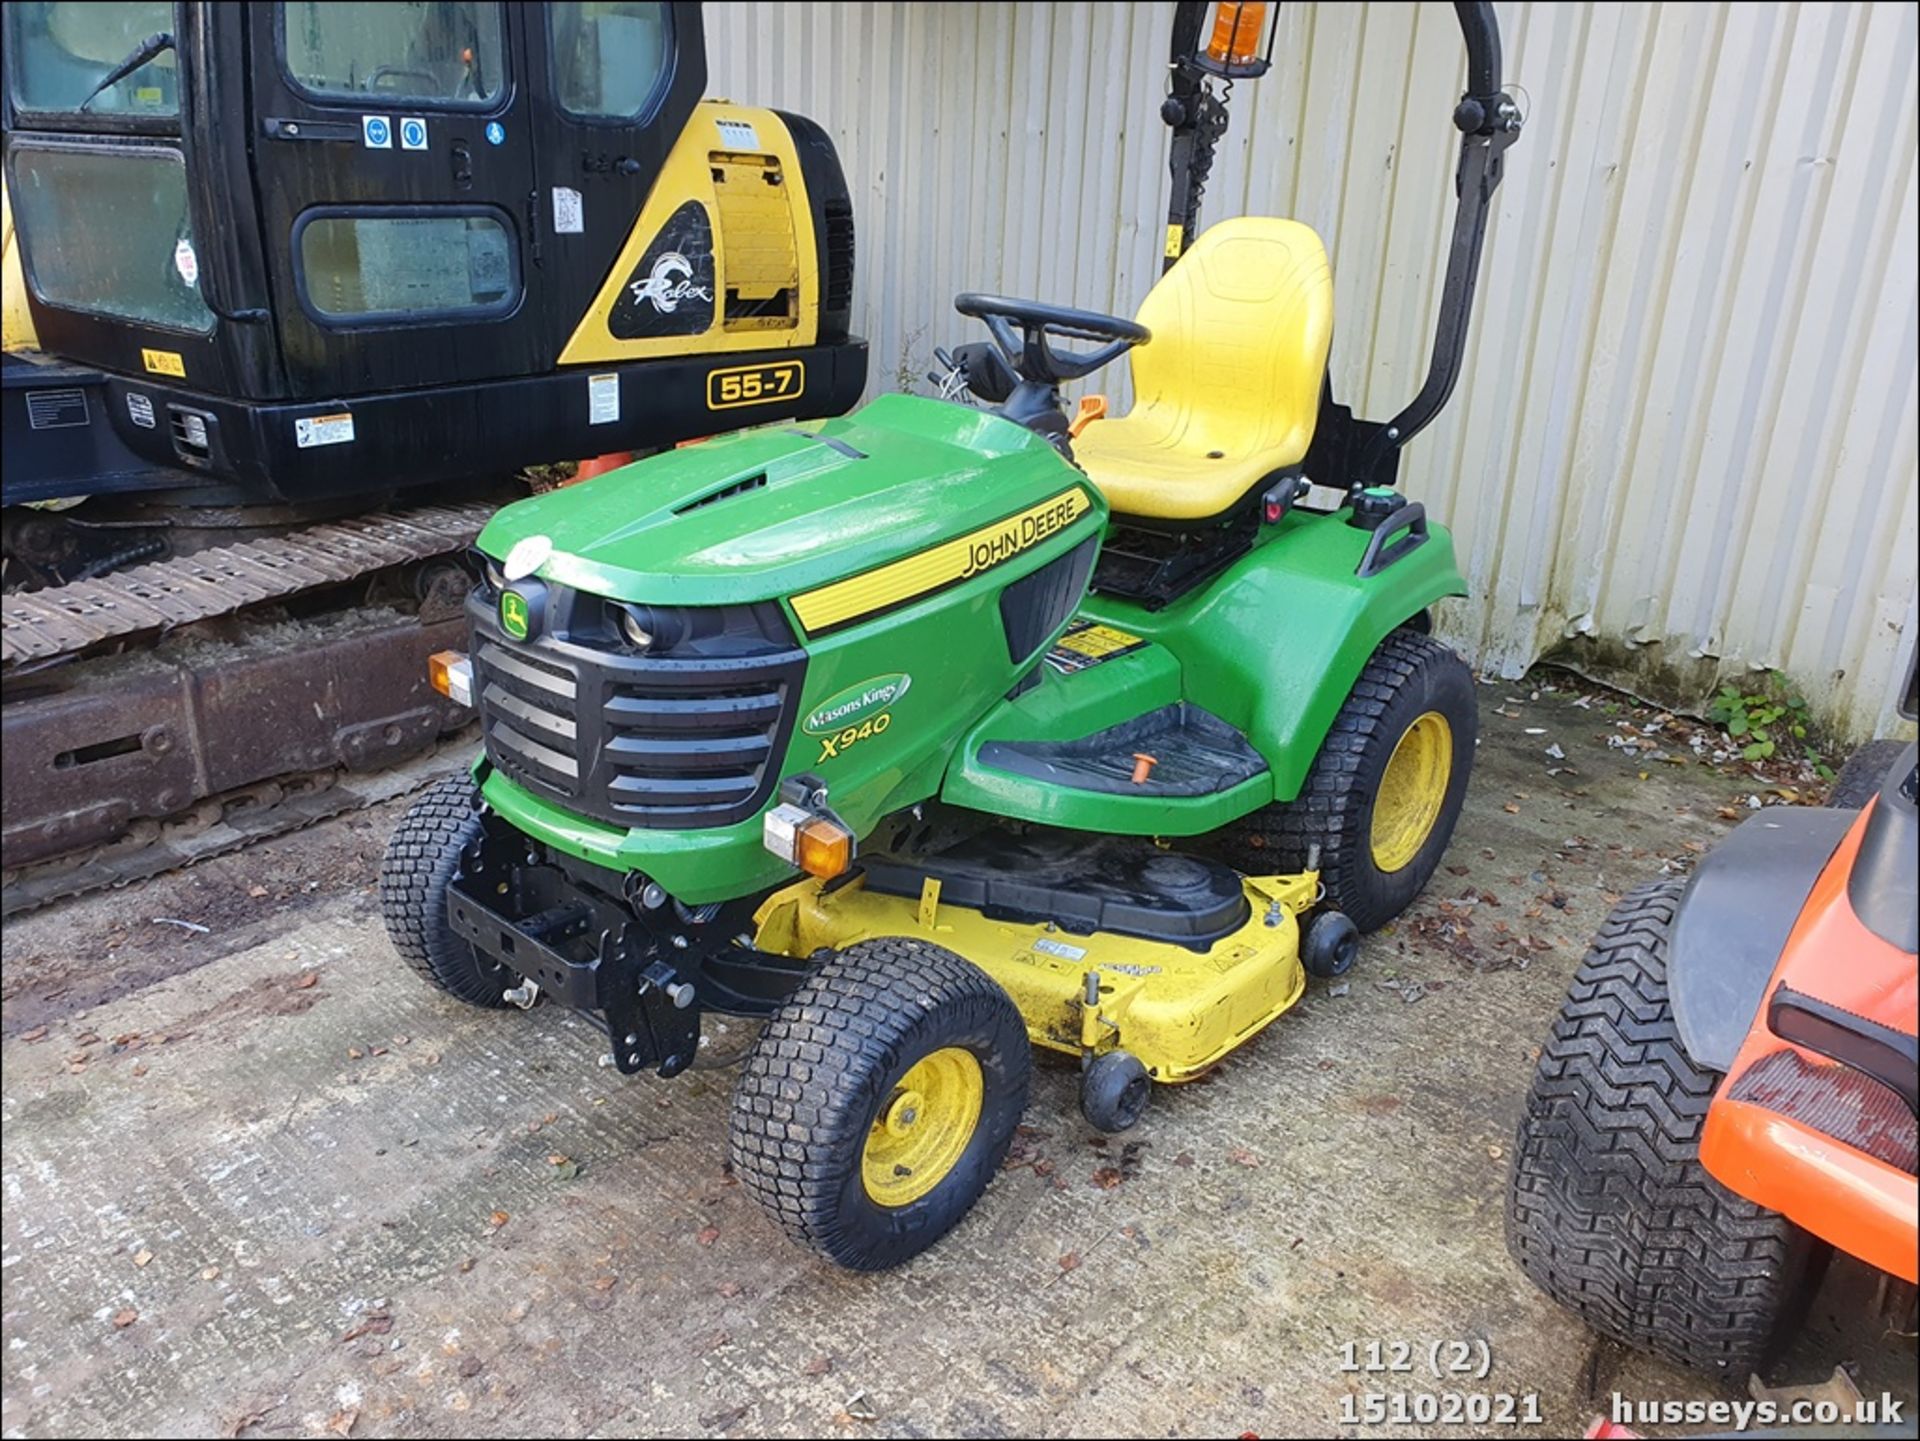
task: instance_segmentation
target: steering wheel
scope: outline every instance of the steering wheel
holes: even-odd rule
[[[1096,312],[969,291],[955,297],[958,313],[984,321],[995,343],[1017,374],[1029,381],[1050,385],[1090,375],[1134,346],[1151,340],[1150,329],[1130,320]],[[1101,342],[1097,349],[1083,352],[1056,349],[1049,337]]]

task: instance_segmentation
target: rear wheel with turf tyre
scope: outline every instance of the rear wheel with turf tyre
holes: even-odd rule
[[[1450,839],[1467,789],[1477,732],[1477,705],[1471,672],[1453,651],[1429,637],[1405,629],[1389,634],[1369,660],[1336,717],[1296,799],[1258,811],[1225,835],[1227,859],[1247,874],[1291,873],[1307,869],[1316,844],[1327,902],[1349,916],[1362,933],[1376,930],[1409,906],[1431,877]]]
[[[1905,744],[1896,740],[1877,740],[1867,742],[1856,749],[1842,768],[1833,786],[1827,802],[1830,807],[1845,809],[1861,809],[1879,792],[1889,769],[1905,748]]]
[[[1508,1248],[1531,1279],[1597,1331],[1631,1346],[1656,1352],[1685,1365],[1738,1379],[1759,1367],[1779,1339],[1808,1272],[1811,1238],[1786,1219],[1726,1190],[1702,1167],[1697,1150],[1709,1103],[1722,1076],[1693,1065],[1678,1035],[1667,987],[1668,938],[1685,882],[1669,881],[1641,887],[1617,904],[1584,958],[1543,1051],[1518,1131],[1510,1181],[1507,1229]]]
[[[979,969],[949,950],[916,939],[889,937],[857,942],[820,965],[769,1021],[743,1070],[733,1100],[729,1132],[729,1161],[740,1182],[796,1241],[851,1269],[878,1270],[902,1263],[939,1239],[965,1216],[1001,1165],[1025,1107],[1032,1061],[1025,1026],[1009,995]]]
[[[487,1009],[504,1007],[503,991],[520,981],[509,969],[488,959],[452,931],[448,918],[447,886],[457,871],[462,850],[480,835],[479,797],[471,778],[463,774],[432,783],[412,804],[389,842],[380,870],[381,909],[391,943],[408,966],[434,985],[466,1003]]]

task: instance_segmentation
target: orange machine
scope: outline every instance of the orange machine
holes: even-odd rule
[[[1916,868],[1912,766],[1903,782],[1896,774],[1858,816],[1814,885],[1768,985],[1767,997],[1709,1110],[1700,1145],[1701,1163],[1722,1185],[1906,1282],[1920,1281],[1920,1185],[1915,1182],[1916,962],[1911,933],[1915,915],[1908,895],[1905,938],[1890,939],[1862,917],[1849,896],[1870,840],[1893,841],[1909,885]]]
[[[1624,897],[1593,941],[1542,1052],[1518,1135],[1509,1190],[1508,1243],[1517,1262],[1541,1287],[1607,1336],[1737,1380],[1761,1365],[1779,1342],[1827,1246],[1847,1252],[1907,1283],[1914,1283],[1920,1239],[1916,1081],[1916,933],[1920,928],[1920,821],[1915,746],[1876,742],[1848,764],[1829,807],[1758,811],[1707,855],[1690,879],[1655,882]],[[1916,710],[1911,671],[1905,713]]]

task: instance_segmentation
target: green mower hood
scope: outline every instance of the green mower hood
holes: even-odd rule
[[[666,605],[719,605],[781,599],[904,559],[1022,511],[1049,494],[1077,484],[1096,508],[1101,505],[1092,487],[1039,436],[1019,425],[965,406],[890,394],[846,418],[748,431],[662,454],[590,480],[504,507],[477,540],[480,550],[500,561],[523,539],[545,536],[553,550],[535,573],[544,580],[616,599]]]

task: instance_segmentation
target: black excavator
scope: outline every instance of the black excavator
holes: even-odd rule
[[[470,715],[428,687],[426,657],[463,636],[468,544],[499,502],[525,493],[526,468],[655,449],[719,430],[841,413],[865,389],[867,346],[849,333],[855,246],[850,198],[832,142],[801,116],[708,100],[700,5],[617,1],[512,5],[472,0],[302,0],[246,4],[12,0],[4,8],[5,359],[0,714],[6,911],[129,880],[395,792]]]

